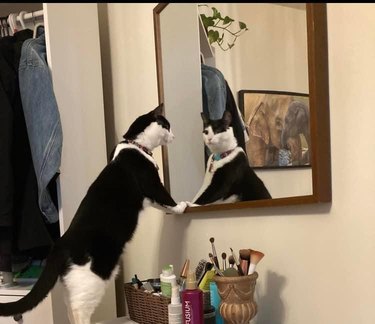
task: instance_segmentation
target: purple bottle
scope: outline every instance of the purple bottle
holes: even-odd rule
[[[181,294],[182,299],[183,321],[184,324],[204,324],[203,298],[203,292],[197,287],[197,283],[196,279],[195,272],[189,271],[186,282],[186,288]]]

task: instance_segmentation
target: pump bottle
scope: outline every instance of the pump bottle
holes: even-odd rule
[[[176,276],[174,273],[174,270],[173,265],[167,265],[162,269],[162,273],[160,274],[161,290],[162,294],[167,297],[171,297],[172,293],[172,287],[176,285],[177,285]]]
[[[189,271],[186,282],[186,288],[181,294],[182,300],[183,322],[185,324],[204,324],[203,298],[203,292],[197,287],[197,283],[196,279],[195,272]]]
[[[176,285],[172,287],[172,291],[171,302],[168,306],[168,324],[181,324],[183,323],[182,318],[182,305],[180,299],[180,294],[179,287],[180,286]]]

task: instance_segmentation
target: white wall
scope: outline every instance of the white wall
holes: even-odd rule
[[[214,235],[218,252],[249,247],[263,251],[266,256],[258,267],[259,276],[256,293],[259,311],[253,323],[262,324],[354,324],[373,324],[375,320],[375,277],[372,273],[375,266],[375,226],[373,189],[375,185],[375,174],[372,170],[375,154],[368,142],[375,134],[373,125],[375,97],[374,91],[375,49],[375,4],[328,4],[330,96],[333,197],[332,204],[289,207],[239,210],[230,212],[191,214],[180,216],[165,215],[151,208],[145,211],[133,240],[127,247],[124,264],[125,268],[124,280],[128,282],[135,272],[140,278],[157,277],[163,264],[172,262],[178,271],[186,257],[190,257],[192,266],[202,258],[206,258],[210,249],[209,238]],[[153,4],[108,4],[110,22],[110,48],[111,72],[111,89],[115,114],[115,133],[118,138],[134,118],[157,104],[156,74],[152,16]],[[160,155],[156,158],[161,162]]]

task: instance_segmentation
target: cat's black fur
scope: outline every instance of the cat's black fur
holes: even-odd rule
[[[246,155],[242,148],[237,145],[237,141],[233,134],[231,123],[231,115],[229,111],[225,111],[221,120],[210,120],[202,112],[203,126],[203,135],[206,145],[213,152],[210,156],[207,162],[206,173],[204,182],[200,191],[194,199],[192,204],[203,205],[221,202],[225,202],[226,199],[233,198],[227,202],[267,199],[272,198],[269,192],[263,182],[256,174],[250,166]],[[228,155],[219,158],[218,162],[213,160],[214,153],[224,155],[228,152]],[[209,139],[216,138],[216,143],[209,143]]]
[[[182,213],[186,207],[186,203],[177,204],[164,187],[160,179],[155,163],[134,144],[127,144],[123,141],[112,154],[114,158],[102,171],[89,188],[78,209],[68,229],[61,238],[57,240],[46,262],[46,266],[30,293],[18,301],[4,304],[0,304],[0,316],[9,316],[25,312],[33,308],[43,300],[59,278],[64,282],[65,275],[71,271],[71,265],[84,265],[91,260],[91,271],[105,281],[109,279],[117,266],[124,249],[125,244],[131,240],[137,226],[139,213],[144,208],[146,200],[152,205],[164,207],[175,213]],[[170,131],[169,122],[161,115],[162,107],[160,106],[149,113],[141,116],[132,124],[124,137],[129,140],[137,141],[141,133],[144,139],[144,131],[152,122],[158,133],[159,129]],[[90,319],[76,320],[86,324]],[[151,151],[154,147],[149,147],[146,149]]]

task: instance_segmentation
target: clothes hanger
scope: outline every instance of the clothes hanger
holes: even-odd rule
[[[24,20],[24,15],[28,13],[25,11],[21,11],[18,16],[19,18],[20,23],[22,27],[22,29],[26,29],[26,26]]]
[[[17,28],[17,18],[18,14],[14,13],[10,13],[8,17],[8,23],[10,27],[12,35],[18,31]]]
[[[1,20],[2,34],[5,36],[10,36],[10,32],[8,24],[7,19],[6,17],[2,17]]]
[[[38,31],[39,27],[44,27],[44,22],[40,22],[35,24],[35,21],[34,12],[32,12],[33,19],[34,25],[33,37],[34,39],[38,37]]]
[[[202,52],[200,52],[200,55],[201,63],[205,64],[205,58]]]
[[[44,27],[44,23],[38,23],[34,26],[33,37],[34,39],[38,37],[38,31],[39,27]]]

